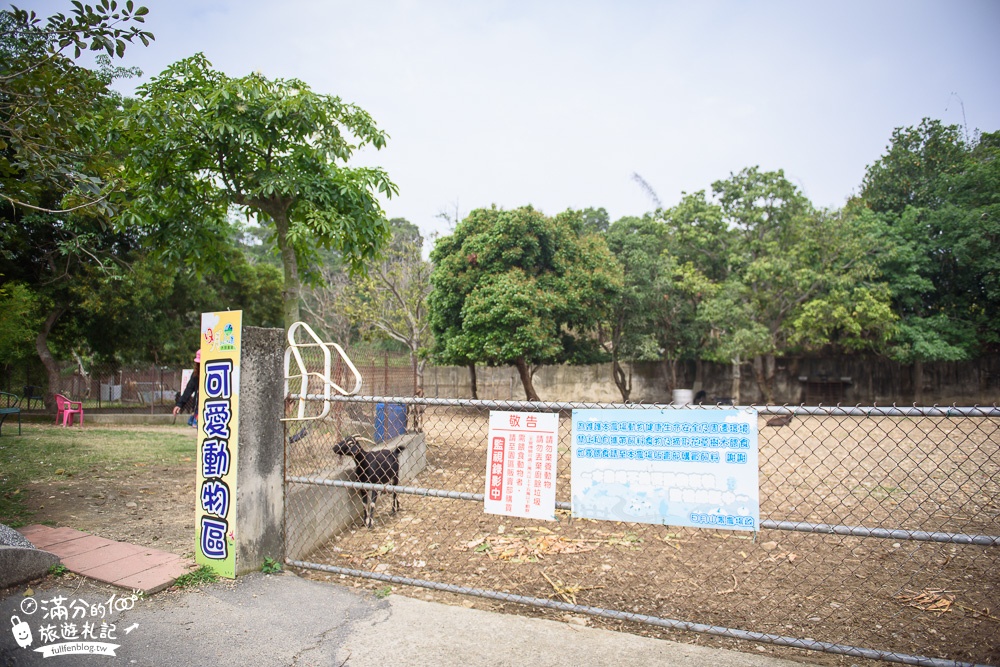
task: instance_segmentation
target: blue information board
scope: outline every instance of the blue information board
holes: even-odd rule
[[[758,438],[756,411],[752,409],[587,409],[572,411],[572,511],[574,516],[583,518],[697,527],[755,531],[759,528]]]

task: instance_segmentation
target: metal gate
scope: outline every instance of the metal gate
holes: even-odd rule
[[[840,664],[851,664],[855,657],[916,665],[1000,664],[1000,408],[760,407],[760,530],[757,534],[581,519],[570,516],[570,414],[579,408],[648,408],[654,406],[431,399],[407,397],[338,397],[324,421],[286,424],[286,533],[289,565],[326,575],[364,578],[383,588],[394,585],[475,596],[502,610],[544,614],[642,634],[748,650],[749,644],[779,646],[787,657],[814,655],[799,650],[833,653]],[[560,413],[557,482],[557,520],[549,523],[483,513],[489,411],[494,410]],[[353,433],[373,441],[371,448],[401,447],[399,484],[390,486],[358,483],[352,460],[333,454],[334,443]],[[364,527],[359,495],[369,489],[382,491],[371,529]],[[787,425],[767,426],[768,415],[790,415]],[[391,513],[390,491],[400,494],[401,512]]]

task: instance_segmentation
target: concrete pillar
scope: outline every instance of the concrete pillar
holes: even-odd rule
[[[266,556],[280,562],[284,559],[285,549],[283,491],[284,439],[282,422],[283,412],[283,355],[285,342],[283,329],[244,327],[240,365],[239,455],[236,501],[236,575],[260,570]]]

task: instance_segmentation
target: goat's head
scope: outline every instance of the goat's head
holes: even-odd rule
[[[347,436],[333,447],[333,451],[335,454],[353,456],[361,451],[361,447],[356,436]]]

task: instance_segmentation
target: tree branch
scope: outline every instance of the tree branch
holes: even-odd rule
[[[15,206],[19,206],[25,208],[44,213],[53,214],[57,214],[70,213],[96,204],[107,199],[107,195],[103,196],[99,198],[71,208],[65,209],[50,209],[34,206],[0,193],[0,197],[8,201]]]

